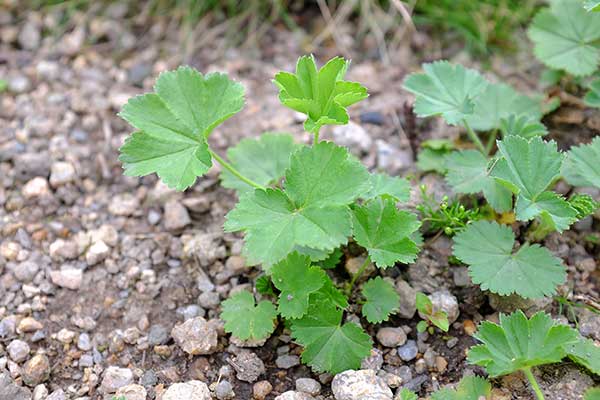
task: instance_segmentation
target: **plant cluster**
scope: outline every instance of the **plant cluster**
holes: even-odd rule
[[[343,80],[349,63],[341,58],[334,58],[318,70],[312,55],[298,59],[295,73],[279,72],[273,80],[280,90],[279,97],[283,104],[306,115],[305,129],[313,135],[312,145],[296,144],[291,135],[267,133],[256,139],[245,139],[227,151],[228,162],[209,147],[207,139],[215,127],[242,109],[244,102],[244,88],[223,74],[203,75],[188,66],[160,74],[154,92],[133,98],[124,106],[120,115],[137,129],[120,149],[126,175],[137,176],[155,173],[171,188],[184,191],[209,169],[215,159],[223,168],[221,179],[223,186],[237,191],[240,201],[226,217],[225,231],[245,233],[244,254],[249,265],[261,265],[265,274],[257,281],[257,289],[265,298],[258,301],[248,290],[237,293],[223,303],[222,315],[226,331],[243,340],[261,340],[273,333],[279,316],[290,328],[294,339],[305,348],[301,359],[318,371],[336,372],[359,367],[362,359],[369,354],[373,342],[360,326],[352,322],[343,322],[343,314],[356,281],[372,262],[381,270],[400,263],[414,262],[419,249],[414,237],[420,225],[416,215],[396,208],[396,202],[409,200],[409,184],[405,179],[370,172],[344,148],[319,138],[320,127],[331,124],[346,124],[349,119],[346,108],[367,97],[367,89],[358,83]],[[371,324],[386,321],[399,307],[399,298],[392,284],[381,277],[374,277],[362,286],[362,314]],[[349,238],[364,249],[366,259],[349,283],[340,289],[325,271],[337,265]]]
[[[262,341],[271,335],[281,320],[290,329],[293,340],[304,348],[301,359],[316,371],[338,372],[359,367],[362,359],[370,354],[372,340],[359,324],[343,319],[358,280],[372,263],[381,271],[398,263],[411,264],[419,252],[421,223],[414,213],[398,209],[397,202],[408,201],[410,186],[405,179],[368,171],[347,149],[320,138],[321,127],[349,123],[348,107],[368,97],[367,90],[360,83],[343,80],[350,62],[336,56],[319,69],[312,56],[299,57],[295,72],[280,72],[274,77],[282,104],[307,116],[303,128],[312,135],[312,144],[300,144],[289,134],[266,133],[256,139],[245,139],[227,150],[227,160],[210,147],[208,139],[214,128],[244,108],[244,87],[220,73],[203,75],[188,66],[160,74],[152,93],[133,97],[119,114],[135,128],[119,151],[126,176],[144,176],[155,172],[171,189],[186,190],[216,162],[222,166],[221,184],[236,191],[240,202],[226,215],[225,231],[244,233],[244,255],[249,265],[262,267],[263,273],[256,281],[256,293],[240,290],[221,304],[225,330],[242,340]],[[414,111],[420,117],[441,116],[448,124],[463,126],[475,148],[459,149],[445,141],[431,142],[419,165],[443,173],[455,192],[471,196],[480,194],[499,215],[512,217],[487,220],[478,206],[468,209],[458,202],[444,198],[438,211],[430,198],[418,207],[428,224],[454,237],[454,256],[467,265],[473,282],[494,293],[534,298],[553,295],[566,278],[566,270],[561,260],[539,244],[519,241],[506,221],[516,221],[529,226],[529,240],[538,240],[552,231],[562,232],[580,219],[594,212],[598,205],[590,196],[579,194],[566,198],[553,189],[559,178],[572,184],[600,187],[600,137],[565,153],[558,150],[555,142],[542,139],[547,132],[540,119],[558,105],[540,96],[528,96],[503,83],[491,83],[476,71],[442,61],[423,65],[424,72],[408,76],[403,86],[416,96]],[[557,324],[542,312],[529,319],[519,311],[500,318],[500,324],[482,323],[476,336],[481,343],[469,351],[469,362],[485,367],[492,377],[522,370],[540,400],[543,396],[530,368],[568,357],[598,374],[600,350],[570,327]],[[598,15],[587,14],[575,0],[556,0],[535,17],[530,32],[538,57],[548,57],[547,64],[580,75],[592,73],[598,64]],[[399,297],[392,283],[380,275],[365,282],[358,295],[363,318],[370,323],[382,323],[399,309]],[[445,389],[434,394],[433,399],[489,398],[490,384],[481,378],[465,378],[454,391]],[[434,308],[430,298],[419,292],[416,301],[422,320],[418,325],[419,331],[449,330],[447,315]],[[350,240],[364,252],[364,261],[346,283],[335,282],[330,270],[339,264]],[[578,36],[560,22],[575,18],[586,33]],[[576,52],[585,62],[574,65],[572,57],[551,57],[560,50]],[[414,395],[404,390],[401,399],[411,399]],[[562,37],[560,44],[546,36]]]

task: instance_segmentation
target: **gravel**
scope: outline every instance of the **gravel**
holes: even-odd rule
[[[373,370],[360,370],[356,371],[350,370],[336,375],[332,381],[331,388],[336,400],[392,400],[393,394],[391,390],[387,385],[384,380],[377,376]]]
[[[214,326],[210,324],[202,317],[196,317],[186,321],[182,324],[176,326],[171,330],[171,335],[175,341],[182,350],[191,355],[202,355],[211,354],[216,351],[217,345],[217,332]]]

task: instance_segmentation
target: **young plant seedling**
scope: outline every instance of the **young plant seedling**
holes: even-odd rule
[[[538,400],[543,400],[544,396],[532,372],[533,367],[561,361],[566,356],[588,368],[594,373],[598,373],[597,367],[600,356],[600,349],[593,344],[582,340],[577,332],[569,326],[557,324],[545,313],[539,312],[528,319],[523,312],[517,311],[510,315],[500,314],[500,325],[486,321],[482,322],[475,337],[482,343],[471,348],[468,354],[468,361],[473,364],[483,366],[491,377],[497,377],[519,371],[523,372],[527,378]]]
[[[434,327],[437,327],[444,332],[447,332],[449,328],[449,323],[447,315],[443,310],[434,310],[433,304],[429,297],[421,292],[417,292],[416,297],[416,307],[419,313],[419,316],[424,319],[417,324],[417,328],[418,332],[424,332],[427,330],[430,334],[434,334]]]
[[[315,370],[335,373],[360,366],[361,360],[370,354],[372,340],[357,323],[343,321],[343,315],[358,279],[372,262],[380,269],[414,261],[419,250],[414,238],[420,225],[415,214],[397,209],[396,202],[408,200],[410,186],[406,180],[368,171],[347,149],[319,139],[322,126],[348,123],[347,107],[367,97],[366,87],[343,79],[350,62],[337,56],[318,69],[312,55],[298,59],[295,73],[279,72],[274,81],[280,90],[279,97],[283,104],[306,115],[305,129],[313,135],[312,145],[299,145],[287,134],[266,133],[257,139],[243,139],[238,145],[227,150],[227,161],[208,145],[208,137],[215,127],[242,109],[244,102],[244,88],[223,74],[203,75],[188,66],[159,75],[154,92],[133,98],[124,106],[120,115],[137,129],[123,144],[120,157],[127,175],[140,176],[156,173],[169,187],[179,190],[187,189],[217,161],[223,168],[221,179],[223,186],[237,191],[239,202],[226,216],[225,231],[245,233],[243,253],[249,265],[260,265],[266,273],[257,279],[256,288],[262,299],[247,291],[238,292],[222,303],[222,318],[225,322],[224,329],[240,339],[258,341],[265,339],[274,332],[278,318],[284,319],[295,341],[303,347],[302,360]],[[379,276],[365,283],[361,291],[365,301],[361,310],[367,321],[374,323],[385,321],[399,308],[399,298],[393,286]],[[350,237],[365,250],[366,258],[361,268],[353,275],[345,293],[340,291],[326,271],[336,267],[343,254],[341,250]]]
[[[483,217],[482,211],[477,207],[470,209],[467,208],[457,200],[450,201],[448,196],[444,196],[440,205],[436,204],[432,196],[427,194],[425,186],[420,186],[422,202],[415,207],[421,214],[421,220],[425,229],[429,232],[442,232],[448,236],[453,236],[458,232],[466,228],[469,223],[479,220]]]

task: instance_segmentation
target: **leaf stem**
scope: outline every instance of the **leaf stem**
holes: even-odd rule
[[[485,149],[486,154],[489,155],[495,141],[498,133],[498,129],[494,129],[491,133],[486,144]]]
[[[351,294],[355,283],[359,277],[363,274],[367,267],[370,263],[370,257],[367,257],[359,269],[353,276],[350,283],[349,288],[349,294]]]
[[[485,148],[480,139],[477,135],[472,129],[466,120],[467,119],[463,119],[462,122],[467,131],[468,134],[471,139],[479,150],[485,155],[487,155],[486,149]]]
[[[522,370],[530,383],[534,392],[535,392],[537,400],[545,400],[544,396],[531,370],[531,367],[527,367],[522,369]]]
[[[265,189],[265,187],[255,182],[248,178],[243,175],[229,163],[222,158],[216,153],[209,148],[209,152],[213,158],[214,158],[226,169],[238,178],[247,184],[255,188],[260,189]]]
[[[319,134],[320,128],[316,130],[312,133],[314,133],[313,144],[313,145],[319,143]]]

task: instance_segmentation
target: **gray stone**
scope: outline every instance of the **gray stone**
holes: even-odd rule
[[[596,340],[600,340],[600,315],[597,314],[585,308],[579,308],[579,327],[580,333],[584,336],[592,338]]]
[[[66,395],[62,389],[57,389],[57,390],[50,394],[46,400],[67,400],[67,399]]]
[[[81,333],[78,338],[77,346],[80,350],[84,351],[88,351],[92,349],[92,346],[90,338],[88,334],[86,333]]]
[[[48,396],[48,390],[45,385],[41,384],[35,387],[33,391],[33,396],[32,400],[45,400]]]
[[[400,305],[397,314],[402,318],[411,319],[414,315],[416,311],[416,295],[417,291],[410,286],[406,281],[402,280],[398,280],[395,284],[396,290],[398,292],[400,299]]]
[[[418,351],[418,349],[416,341],[412,340],[408,340],[403,346],[398,347],[397,352],[399,357],[404,361],[410,361],[417,357]]]
[[[211,354],[216,351],[218,343],[217,332],[214,325],[208,323],[203,317],[196,317],[186,321],[182,324],[176,326],[172,329],[171,334],[177,344],[187,353],[193,355],[202,355]]]
[[[162,400],[211,400],[211,395],[207,385],[203,382],[194,380],[183,383],[176,383],[168,388],[163,395]]]
[[[149,344],[154,346],[157,345],[162,345],[166,343],[169,339],[169,334],[167,329],[162,325],[151,325],[148,335],[148,340]]]
[[[456,321],[460,313],[459,309],[458,302],[455,296],[451,294],[447,291],[437,291],[428,296],[432,302],[433,308],[433,312],[442,311],[446,313],[450,324]],[[425,320],[425,315],[419,312],[420,317]]]
[[[216,309],[220,304],[220,297],[218,293],[211,291],[207,292],[204,292],[200,294],[198,298],[198,302],[200,306],[206,309]]]
[[[61,287],[67,288],[73,290],[78,290],[81,286],[83,278],[83,272],[81,269],[71,268],[67,268],[60,270],[56,270],[50,271],[50,276],[53,283]]]
[[[506,296],[502,296],[489,292],[488,297],[490,306],[496,311],[504,313],[511,313],[518,309],[522,310],[529,318],[538,311],[549,311],[550,308],[553,302],[552,298],[547,297],[536,299],[525,299],[515,294]]]
[[[30,90],[31,84],[29,80],[26,76],[22,75],[18,75],[11,77],[8,81],[8,88],[10,92],[17,93],[22,93],[26,92]]]
[[[0,337],[4,338],[14,334],[16,332],[17,322],[17,317],[13,315],[3,318],[0,322]]]
[[[294,391],[287,391],[274,398],[276,399],[274,400],[314,400],[314,397],[306,393]]]
[[[134,64],[128,71],[127,78],[130,84],[141,87],[145,78],[149,76],[152,72],[152,64],[144,62],[139,62]]]
[[[8,354],[11,359],[16,363],[20,363],[26,360],[29,355],[30,351],[29,345],[25,342],[17,339],[12,341],[7,347]]]
[[[182,229],[186,226],[191,223],[191,219],[187,210],[178,200],[174,199],[169,201],[165,204],[164,211],[164,221],[165,229],[172,231],[178,231]]]
[[[395,347],[403,345],[406,342],[407,338],[406,334],[401,327],[385,327],[379,329],[376,335],[377,340],[385,347]]]
[[[110,213],[114,215],[121,216],[129,216],[139,209],[139,203],[138,199],[134,196],[128,193],[125,193],[114,196],[108,208]]]
[[[9,376],[8,374],[0,374],[0,399],[7,400],[31,400],[32,396],[31,392],[26,388],[16,385]]]
[[[240,351],[237,356],[232,359],[230,363],[236,371],[236,376],[239,380],[252,383],[259,379],[257,378],[266,372],[265,366],[263,362],[255,353],[248,351]]]
[[[30,199],[50,196],[50,189],[47,180],[43,177],[35,177],[27,182],[23,187],[22,192],[23,196],[27,199]]]
[[[216,386],[214,391],[216,396],[218,400],[229,400],[234,398],[235,397],[235,393],[233,389],[233,387],[230,382],[226,380],[221,380]]]
[[[391,390],[387,385],[384,380],[377,376],[375,371],[369,370],[349,370],[336,375],[332,381],[331,388],[336,400],[392,400],[393,394]]]
[[[466,287],[471,285],[471,281],[470,277],[468,273],[468,268],[466,267],[461,267],[457,266],[452,268],[454,284],[459,287]]]
[[[147,396],[147,391],[142,385],[132,384],[119,388],[114,396],[118,399],[122,397],[126,400],[146,400]]]
[[[16,266],[13,270],[13,275],[14,273],[16,279],[22,282],[28,283],[32,281],[35,276],[39,272],[39,267],[37,263],[30,261],[24,261]]]
[[[361,362],[361,369],[368,369],[376,371],[380,370],[382,367],[384,362],[383,355],[382,351],[377,348],[372,348],[369,356],[365,357]]]
[[[51,167],[51,172],[49,181],[51,186],[56,188],[60,186],[74,181],[76,176],[75,169],[71,163],[67,162],[54,162]]]
[[[297,378],[295,384],[297,391],[309,394],[315,396],[319,394],[321,390],[321,384],[317,380],[310,378]]]
[[[348,147],[352,150],[368,151],[372,146],[372,140],[370,136],[363,127],[350,121],[348,124],[335,126],[333,129],[333,135],[335,143]]]
[[[77,258],[79,254],[79,250],[77,244],[73,241],[66,241],[62,239],[58,239],[49,245],[49,254],[52,259],[58,261]]]
[[[296,366],[300,364],[300,359],[298,356],[294,355],[285,354],[283,355],[278,356],[275,362],[278,368],[284,369],[288,369]]]
[[[100,390],[105,393],[114,393],[120,388],[133,384],[133,373],[130,369],[126,368],[122,368],[111,366],[106,369],[101,385]]]
[[[98,240],[89,247],[87,251],[85,256],[88,266],[92,266],[97,264],[106,259],[110,253],[110,249],[104,241]]]
[[[41,29],[40,25],[38,21],[34,19],[29,19],[23,26],[18,36],[18,42],[21,47],[26,50],[35,50],[40,47],[41,39]]]
[[[37,354],[28,361],[26,362],[21,371],[21,375],[25,384],[31,387],[33,387],[42,383],[49,379],[51,370],[50,367],[50,362],[48,358],[42,354]]]

